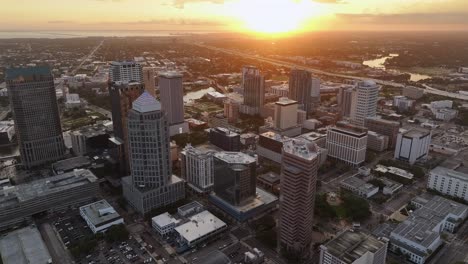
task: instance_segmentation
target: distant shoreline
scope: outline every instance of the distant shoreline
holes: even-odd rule
[[[223,33],[223,31],[183,30],[120,30],[122,31],[114,30],[70,30],[64,31],[43,30],[39,31],[0,31],[0,39],[38,39],[42,38],[47,39],[79,38],[96,37],[159,37],[182,36],[199,35],[204,34]]]

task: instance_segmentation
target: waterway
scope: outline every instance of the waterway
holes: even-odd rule
[[[398,54],[390,54],[387,56],[365,61],[364,60],[363,65],[373,68],[377,69],[386,70],[385,64],[386,60],[394,57],[398,57],[400,55]],[[418,74],[419,73],[403,72],[410,74],[410,80],[415,82],[426,79],[430,79],[432,77],[428,75]]]
[[[189,103],[193,101],[201,98],[209,92],[213,92],[217,91],[212,87],[209,87],[211,88],[208,88],[191,92],[190,92],[185,95],[183,99],[184,101],[184,103]]]

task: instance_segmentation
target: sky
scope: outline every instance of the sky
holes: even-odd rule
[[[245,31],[272,33],[276,32],[345,30],[354,31],[372,30],[379,31],[410,30],[468,30],[468,13],[467,0],[78,0],[0,0],[0,31],[61,30],[174,30]]]

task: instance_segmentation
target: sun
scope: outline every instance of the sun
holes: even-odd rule
[[[238,18],[240,21],[239,29],[250,31],[257,33],[274,34],[279,34],[299,31],[305,28],[307,20],[321,13],[320,6],[315,4],[311,1],[305,0],[239,0],[234,2],[228,7],[234,17]]]

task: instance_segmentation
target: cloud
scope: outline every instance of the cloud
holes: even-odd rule
[[[182,9],[185,7],[185,4],[195,3],[199,3],[203,2],[217,4],[222,4],[226,1],[222,0],[173,0],[172,3],[173,6],[177,8]]]
[[[451,24],[468,24],[468,13],[408,13],[404,14],[337,14],[336,17],[341,20],[344,20],[351,23],[356,24],[406,24],[421,25],[440,24],[444,25]]]

